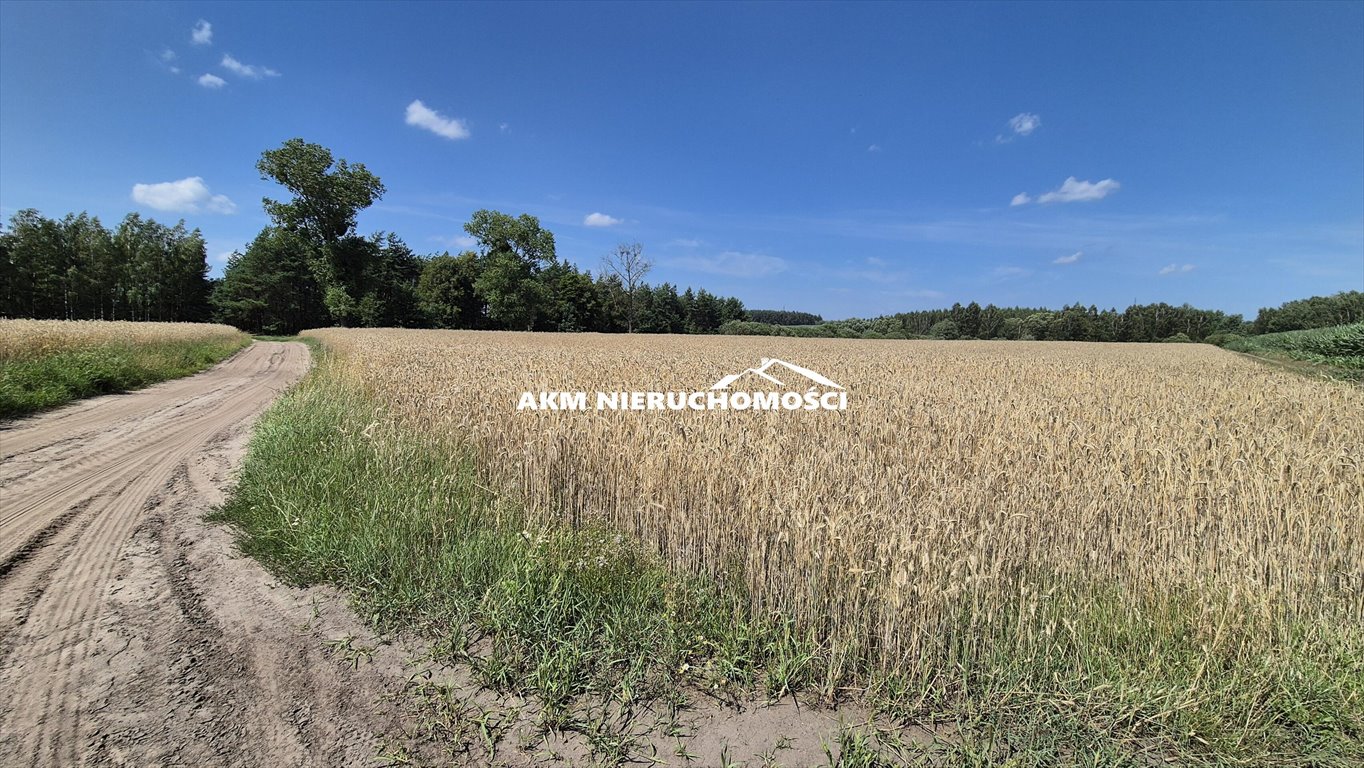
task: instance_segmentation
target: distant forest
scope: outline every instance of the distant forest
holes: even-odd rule
[[[1040,308],[981,306],[974,302],[945,309],[913,311],[867,319],[854,319],[820,323],[783,324],[751,321],[761,310],[750,311],[750,321],[734,321],[720,328],[723,334],[850,338],[1004,339],[1139,342],[1178,341],[1222,341],[1228,337],[1328,327],[1364,321],[1364,292],[1348,291],[1325,297],[1317,297],[1287,302],[1279,307],[1261,309],[1254,321],[1245,321],[1241,315],[1161,303],[1132,305],[1121,311],[1077,304],[1054,310]]]
[[[747,320],[754,322],[778,325],[816,325],[824,322],[823,318],[819,315],[806,312],[783,310],[771,310],[749,309]]]
[[[356,215],[384,195],[384,185],[363,164],[337,159],[325,148],[296,138],[263,153],[257,167],[263,179],[277,181],[294,196],[288,201],[263,200],[272,221],[245,250],[230,257],[221,280],[209,279],[204,237],[181,221],[172,227],[130,213],[112,230],[85,213],[49,220],[30,208],[16,213],[0,235],[0,317],[161,321],[218,321],[256,333],[289,334],[320,326],[448,328],[661,333],[717,333],[860,338],[983,338],[1110,341],[1208,340],[1219,335],[1264,333],[1339,325],[1364,320],[1364,293],[1354,291],[1296,301],[1261,310],[1253,323],[1218,311],[1163,304],[1134,305],[1121,312],[1076,304],[1058,310],[970,305],[827,323],[817,314],[784,310],[747,310],[739,299],[642,280],[651,267],[638,245],[622,245],[596,276],[556,257],[554,236],[533,216],[481,210],[463,227],[478,247],[459,254],[418,255],[393,233],[358,234]]]

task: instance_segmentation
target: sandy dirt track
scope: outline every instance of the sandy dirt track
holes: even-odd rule
[[[372,762],[375,752],[372,703],[377,693],[365,679],[327,660],[321,643],[299,635],[300,591],[280,588],[259,567],[232,551],[231,533],[202,522],[202,515],[219,501],[244,451],[251,426],[272,399],[307,370],[310,354],[303,344],[258,342],[212,370],[134,393],[93,399],[0,428],[0,766],[146,765],[348,765]]]

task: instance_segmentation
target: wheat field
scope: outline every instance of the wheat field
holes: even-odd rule
[[[127,321],[0,319],[0,420],[25,415],[94,395],[138,389],[154,383],[194,373],[216,363],[250,343],[252,338],[231,326],[211,324],[132,322]]]
[[[110,346],[136,346],[205,342],[231,342],[247,340],[244,334],[233,326],[204,323],[138,322],[129,321],[0,319],[0,362],[36,358],[56,353]]]
[[[379,399],[403,427],[470,451],[489,480],[539,514],[577,526],[602,524],[637,536],[679,569],[738,579],[757,610],[795,616],[838,671],[859,664],[892,674],[921,676],[989,654],[996,645],[1027,659],[1061,653],[1098,627],[1138,620],[1150,632],[1192,633],[1209,653],[1271,652],[1293,627],[1359,627],[1364,611],[1364,390],[1276,371],[1211,346],[1008,342],[845,341],[733,337],[662,337],[330,329],[308,332],[337,354],[339,374]],[[703,412],[517,411],[522,391],[695,390],[773,356],[816,370],[847,389],[845,411]],[[1085,616],[1095,595],[1104,595],[1103,616]]]

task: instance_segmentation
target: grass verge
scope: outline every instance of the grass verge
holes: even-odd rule
[[[0,419],[9,419],[51,408],[82,398],[137,389],[204,370],[248,345],[251,339],[243,333],[238,336],[204,340],[139,343],[105,343],[87,347],[58,350],[31,357],[0,361]]]
[[[905,660],[909,672],[872,669],[780,616],[755,614],[738,578],[707,580],[671,571],[643,545],[604,529],[577,530],[528,517],[518,506],[485,486],[459,446],[393,422],[380,405],[332,370],[325,355],[307,379],[278,402],[260,421],[238,487],[218,516],[242,528],[241,547],[293,584],[330,583],[349,591],[362,615],[382,631],[414,631],[428,638],[447,659],[469,664],[484,685],[538,699],[543,727],[588,730],[579,705],[584,699],[633,705],[682,701],[697,692],[726,697],[754,687],[775,695],[800,690],[835,698],[854,688],[891,720],[932,725],[940,739],[907,739],[894,728],[874,727],[842,734],[839,764],[1084,765],[1357,765],[1364,759],[1364,631],[1332,614],[1290,614],[1228,598],[1219,615],[1206,614],[1207,599],[1174,589],[1156,601],[1135,603],[1118,586],[1059,580],[1047,595],[1020,596],[1017,605],[983,617],[964,592],[959,619],[944,627],[928,658]]]

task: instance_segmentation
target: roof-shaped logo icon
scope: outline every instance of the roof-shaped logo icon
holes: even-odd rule
[[[774,367],[781,366],[775,371],[785,377],[787,372],[806,378],[815,384],[835,389],[842,390],[841,386],[819,373],[795,364],[778,359],[768,358],[762,358],[760,366],[725,376],[712,385],[711,390],[722,390],[727,389],[738,380],[750,374],[766,380],[778,386],[790,388],[787,383],[778,378],[771,371]]]

